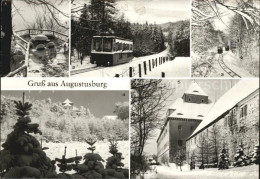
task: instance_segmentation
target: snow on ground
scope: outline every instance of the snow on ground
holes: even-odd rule
[[[64,155],[64,150],[66,145],[67,147],[66,154],[66,158],[75,157],[76,155],[76,149],[77,151],[77,155],[80,156],[84,156],[85,154],[91,152],[86,148],[90,147],[87,143],[79,142],[54,143],[50,142],[48,142],[50,143],[43,142],[42,147],[47,147],[50,149],[45,150],[46,155],[52,160],[56,158],[62,158],[62,155]],[[103,163],[105,167],[106,161],[106,159],[111,156],[112,156],[109,152],[109,148],[110,144],[109,142],[105,142],[99,141],[95,143],[96,149],[94,152],[100,154],[104,161]],[[118,149],[120,153],[121,151],[123,159],[124,158],[121,163],[124,163],[124,168],[129,168],[129,142],[127,141],[118,141]],[[59,173],[59,167],[56,167],[57,172]],[[83,163],[83,160],[81,160],[80,163]]]
[[[165,73],[165,77],[190,77],[190,64],[191,60],[190,57],[176,57],[173,61],[167,62],[161,65],[150,72],[146,73],[148,74],[144,76],[147,77],[161,77],[163,71]]]
[[[57,55],[53,58],[49,59],[43,58],[38,58],[37,56],[42,54],[37,53],[36,50],[32,50],[32,53],[30,53],[29,61],[28,76],[31,77],[37,77],[50,76],[50,74],[46,74],[43,70],[44,67],[45,69],[45,64],[49,65],[54,69],[58,69],[62,70],[63,68],[62,66],[67,63],[68,60],[65,54],[64,53],[64,49],[62,48],[57,48]],[[44,51],[40,53],[47,53]],[[57,75],[59,75],[58,72]],[[65,66],[67,66],[66,64]]]
[[[257,165],[253,165],[242,167],[232,168],[224,170],[219,170],[216,168],[212,168],[204,169],[204,170],[196,168],[195,170],[190,171],[189,166],[189,165],[182,166],[182,171],[180,171],[179,166],[177,170],[176,166],[172,165],[170,167],[164,166],[156,166],[156,168],[148,172],[144,175],[144,179],[210,179],[208,178],[217,179],[258,179],[259,175],[259,166]],[[157,170],[157,175],[156,173]]]
[[[71,58],[72,63],[70,67],[71,70],[75,70],[89,68],[96,67],[96,64],[91,64],[90,61],[90,57],[88,56],[84,57],[83,62],[82,60],[82,65],[81,63],[81,59],[80,61],[77,57],[73,56]]]
[[[243,77],[255,77],[252,75],[247,71],[239,67],[239,61],[235,55],[230,51],[227,52],[224,52],[223,55],[223,60],[227,67],[229,67],[231,69],[240,76]]]
[[[217,47],[213,48],[208,50],[208,51],[201,54],[192,53],[192,62],[195,66],[199,64],[202,66],[198,68],[197,67],[197,71],[193,72],[193,76],[198,77],[202,77],[206,75],[207,73],[206,77],[219,77],[221,78],[226,77],[230,77],[230,75],[222,69],[223,68],[219,65],[218,58],[219,60],[219,55],[217,52]],[[241,68],[239,64],[240,63],[238,58],[230,51],[223,51],[223,61],[227,67],[228,67],[233,71],[242,77],[255,77],[252,75],[247,71]]]
[[[142,57],[138,57],[134,58],[131,62],[114,66],[104,68],[87,72],[79,74],[73,75],[75,76],[80,77],[113,77],[117,74],[119,74],[121,78],[122,77],[128,77],[129,75],[129,67],[133,67],[133,75],[134,77],[138,77],[138,65],[141,64],[142,66],[142,76],[144,75],[144,71],[143,62],[146,61],[147,67],[147,75],[144,76],[147,77],[161,77],[161,72],[165,72],[166,73],[166,77],[189,77],[190,75],[190,58],[178,57],[173,61],[165,62],[164,64],[160,65],[159,64],[159,57],[166,57],[170,56],[169,50],[168,46],[164,51],[160,52],[160,53]],[[148,66],[149,60],[155,59],[157,58],[157,62],[158,66],[154,68],[153,67],[151,72],[150,73]],[[84,64],[79,66],[80,60],[77,61],[79,62],[73,63],[73,67],[74,65],[76,70],[77,69],[83,68]],[[85,68],[89,68],[91,63],[88,63],[89,60],[85,58],[82,63],[86,63],[86,64]],[[97,67],[95,66],[91,66],[92,67]]]

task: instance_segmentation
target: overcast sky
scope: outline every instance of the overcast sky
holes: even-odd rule
[[[174,22],[176,21],[190,19],[190,8],[191,4],[190,0],[118,0],[120,1],[116,1],[116,7],[119,11],[117,15],[120,16],[120,14],[124,14],[127,20],[128,19],[130,22],[135,23],[145,23],[146,21],[150,23],[155,23],[159,24],[169,22]],[[85,3],[89,4],[90,0],[75,0],[73,4],[72,3],[72,8],[76,7],[81,6]]]
[[[208,94],[210,100],[214,103],[215,100],[217,100],[226,92],[240,80],[212,80],[202,79],[200,80],[195,80],[201,88],[206,94]],[[177,84],[178,80],[167,80],[167,81],[171,81],[175,87],[176,91],[168,100],[168,104],[165,110],[174,103],[174,100],[180,97],[182,97],[183,93],[188,89],[193,80],[179,80],[181,82]],[[147,145],[145,147],[144,152],[148,154],[148,155],[157,154],[157,145],[156,141],[158,138],[160,131],[159,129],[154,132],[154,138],[149,140]]]
[[[72,102],[73,102],[76,107],[84,106],[85,108],[89,108],[91,113],[95,116],[99,118],[101,118],[106,115],[116,115],[112,112],[115,110],[115,104],[118,102],[128,102],[129,100],[129,96],[128,91],[25,91],[25,95],[27,99],[28,98],[36,100],[41,100],[49,98],[54,102],[64,102],[67,98]],[[22,92],[24,91],[1,91],[2,95],[8,97],[8,96],[12,96],[17,97],[21,99],[22,97]]]
[[[23,30],[28,27],[28,25],[34,22],[35,22],[35,18],[37,15],[41,15],[43,16],[47,13],[49,13],[47,9],[42,6],[36,6],[30,5],[26,3],[22,0],[13,0],[12,12],[13,16],[13,24],[14,30]],[[64,3],[60,4],[57,3],[55,4],[58,9],[63,12],[69,14],[70,9],[69,8],[69,0],[68,1],[64,1]],[[68,28],[69,26],[69,18],[68,18],[61,14],[56,14],[57,17],[59,21],[63,23],[67,22]],[[48,0],[51,2],[53,2],[53,0]]]

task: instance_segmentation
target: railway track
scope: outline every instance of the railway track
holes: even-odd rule
[[[236,73],[228,67],[226,65],[223,60],[223,55],[222,53],[219,57],[218,62],[222,69],[229,75],[233,78],[237,78],[235,77],[241,78],[241,76]]]
[[[99,67],[87,68],[80,69],[72,70],[70,72],[71,75],[75,75],[78,74],[92,71],[102,69],[106,67],[100,66]]]

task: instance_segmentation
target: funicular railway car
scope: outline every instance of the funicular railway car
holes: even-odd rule
[[[222,46],[218,46],[217,52],[219,53],[217,54],[222,54],[223,52],[223,47]]]
[[[121,38],[114,36],[94,36],[92,40],[91,51],[91,58],[90,62],[93,64],[97,64],[97,66],[102,66],[100,65],[107,66],[111,66],[119,64],[126,63],[132,60],[133,58],[133,41]]]

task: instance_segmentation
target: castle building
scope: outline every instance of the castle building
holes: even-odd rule
[[[158,161],[162,163],[170,162],[171,163],[175,162],[177,154],[179,150],[186,150],[186,139],[190,136],[205,117],[212,106],[212,104],[209,99],[207,94],[203,91],[195,81],[193,81],[186,92],[185,91],[181,98],[176,99],[172,106],[171,105],[167,111],[165,124],[164,125],[157,140],[157,149]]]
[[[73,109],[73,103],[68,99],[67,99],[61,104],[63,105],[65,109]]]
[[[245,154],[249,155],[254,149],[255,145],[259,144],[259,87],[258,80],[241,80],[221,97],[219,99],[213,106],[203,120],[186,140],[186,161],[189,163],[194,156],[197,163],[210,164],[217,164],[218,160],[218,156],[224,147],[228,152],[229,158],[232,163],[236,151],[239,146],[242,146]]]

